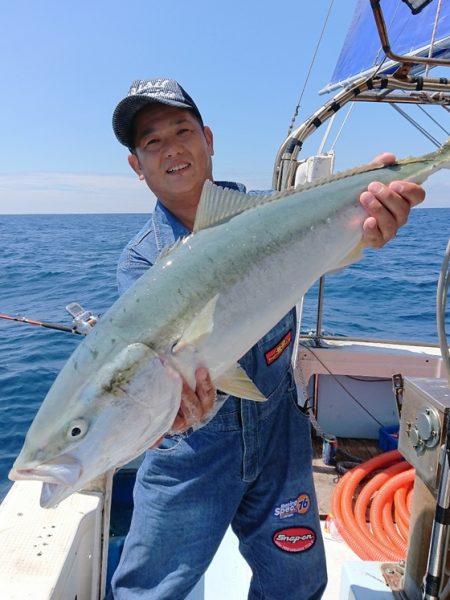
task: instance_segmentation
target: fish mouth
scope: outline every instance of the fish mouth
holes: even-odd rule
[[[65,485],[43,482],[42,486],[40,499],[39,503],[42,508],[52,508],[56,506],[63,500],[72,494],[75,490],[71,487],[65,486]]]
[[[79,480],[82,472],[82,467],[77,459],[69,455],[62,455],[40,464],[28,467],[13,467],[9,474],[9,478],[14,481],[27,480],[35,480],[57,485],[72,486]]]
[[[9,478],[14,481],[31,480],[41,481],[43,483],[40,500],[40,506],[44,508],[49,508],[54,506],[75,491],[75,485],[80,479],[82,472],[82,467],[79,461],[75,458],[69,455],[62,455],[43,463],[28,467],[14,467],[9,474]]]

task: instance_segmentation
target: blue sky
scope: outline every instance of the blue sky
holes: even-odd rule
[[[329,6],[329,0],[311,2],[262,0],[194,1],[106,0],[69,2],[65,0],[0,0],[2,32],[0,39],[0,70],[1,76],[0,213],[46,212],[145,212],[153,207],[153,195],[129,170],[126,149],[119,145],[111,130],[111,116],[116,104],[126,93],[133,79],[166,76],[177,78],[196,100],[205,120],[215,134],[215,178],[240,180],[251,188],[270,188],[275,155],[285,136],[307,75]],[[388,106],[356,104],[336,149],[337,170],[367,162],[382,150],[393,150],[399,157],[434,150],[431,144]],[[298,124],[327,98],[316,93],[329,81],[352,16],[356,0],[336,1],[303,97]],[[434,176],[428,184],[427,206],[450,206],[450,189],[448,171]],[[313,151],[321,144],[323,126],[308,144]],[[435,117],[443,120],[448,113],[434,109]],[[443,141],[445,134],[433,132]]]

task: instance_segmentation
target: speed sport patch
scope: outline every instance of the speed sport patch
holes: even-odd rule
[[[308,494],[302,492],[297,498],[291,499],[287,501],[282,503],[274,509],[273,516],[280,519],[284,519],[292,517],[296,514],[305,514],[309,511],[311,504],[310,498]]]
[[[273,543],[282,551],[290,553],[298,553],[307,551],[313,547],[317,538],[315,531],[307,527],[293,527],[279,530],[274,533],[272,539]]]

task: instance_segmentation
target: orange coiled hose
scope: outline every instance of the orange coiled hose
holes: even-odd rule
[[[397,536],[389,537],[389,531],[395,530],[394,520],[394,516],[392,512],[392,507],[394,500],[394,494],[399,487],[408,486],[412,485],[414,480],[414,469],[410,468],[409,470],[400,473],[388,481],[379,489],[372,502],[370,509],[370,517],[371,529],[373,533],[379,540],[383,540],[390,544],[399,555],[404,558],[406,554],[409,515],[406,515],[406,528],[404,525],[403,516],[406,510],[406,504],[402,505],[402,510],[395,513],[395,518],[398,528],[401,541],[397,540]],[[385,519],[387,519],[386,511],[383,509],[386,505],[390,510],[390,518],[392,525],[385,529],[382,517],[383,512],[385,512]]]
[[[393,477],[409,468],[408,463],[402,461],[396,463],[374,476],[362,489],[356,501],[354,510],[356,521],[363,529],[366,536],[371,533],[370,524],[366,522],[366,515],[369,505],[377,491],[380,489]],[[373,534],[383,546],[386,542],[384,531],[389,530],[389,538],[395,540],[394,547],[399,546],[404,539],[398,533],[392,521],[392,502],[387,501],[384,505],[381,511],[370,517],[369,521],[378,526],[374,527]],[[382,524],[378,523],[381,517]]]
[[[413,488],[411,488],[408,493],[407,496],[407,508],[409,513],[411,513],[412,500],[413,494]]]
[[[339,533],[356,554],[365,560],[390,561],[398,561],[405,558],[410,508],[410,493],[414,478],[414,471],[396,449],[377,456],[355,467],[344,475],[337,485],[331,499],[331,511]],[[355,502],[356,491],[365,478],[374,476],[362,490]],[[367,511],[370,502],[369,517],[371,522],[367,523]],[[385,470],[373,476],[375,471]]]

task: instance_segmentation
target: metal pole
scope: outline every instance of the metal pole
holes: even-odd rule
[[[322,335],[323,310],[324,300],[324,294],[325,276],[322,276],[319,281],[318,304],[317,308],[316,331],[315,337],[316,345],[319,346],[320,344],[320,339]]]
[[[438,497],[431,536],[430,549],[428,561],[427,571],[424,582],[423,600],[439,600],[439,593],[442,586],[443,580],[444,565],[446,557],[446,549],[448,530],[448,526],[450,523],[450,461],[449,432],[447,432],[447,440],[440,482],[439,485]]]

